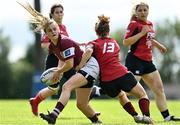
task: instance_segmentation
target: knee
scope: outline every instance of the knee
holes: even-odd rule
[[[164,94],[164,88],[162,83],[160,82],[155,82],[154,85],[152,92],[153,90],[154,94],[159,95]]]
[[[119,95],[119,98],[120,102],[124,102],[128,99],[126,93],[121,91]]]
[[[124,92],[120,94],[119,95],[119,101],[122,106],[124,105],[130,101],[127,96],[125,92]]]
[[[153,92],[155,95],[160,95],[164,94],[164,88],[163,83],[159,75],[155,75],[152,79],[152,81],[148,83],[150,88]],[[158,78],[158,76],[159,76],[159,77]]]
[[[157,95],[161,95],[165,93],[164,90],[163,86],[159,86],[155,88],[154,93]]]
[[[133,89],[133,93],[135,97],[136,96],[138,98],[147,98],[148,97],[145,90],[144,89],[140,84],[139,82]]]
[[[148,99],[147,93],[145,91],[141,91],[139,94],[139,97],[137,98],[147,98]]]
[[[56,94],[58,92],[59,88],[59,87],[54,88],[49,86],[48,87],[48,88],[52,94]]]
[[[71,92],[71,87],[66,85],[65,83],[62,87],[62,92],[67,92],[67,91]]]
[[[136,97],[140,99],[141,98],[148,98],[147,94],[144,88],[142,86],[141,89],[137,90],[137,92]]]

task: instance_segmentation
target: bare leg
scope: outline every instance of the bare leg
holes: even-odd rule
[[[130,91],[131,94],[135,96],[139,99],[139,107],[143,115],[143,118],[141,122],[141,119],[139,123],[153,124],[153,122],[149,116],[150,116],[149,107],[149,103],[150,103],[146,93],[144,89],[139,82],[138,82],[136,86]]]
[[[91,88],[77,88],[76,91],[77,105],[78,109],[81,110],[81,111],[85,116],[90,117],[94,116],[95,115],[95,111],[93,110],[89,104],[89,98],[91,90]]]
[[[40,94],[42,98],[45,99],[48,97],[53,95],[56,94],[57,90],[53,90],[48,88],[47,86],[46,88],[45,88],[41,90],[40,91],[38,94],[39,96]]]
[[[81,110],[82,113],[93,123],[101,123],[101,121],[99,121],[97,113],[93,110],[89,103],[89,97],[91,92],[91,88],[78,88],[76,89],[77,105],[78,109]]]
[[[147,85],[153,92],[155,96],[155,98],[156,104],[160,112],[163,111],[167,110],[167,106],[165,93],[164,90],[162,81],[160,75],[158,71],[154,71],[156,72],[153,72],[149,74],[143,75],[142,78],[143,80]]]
[[[118,96],[119,96],[119,101],[122,106],[129,102],[130,102],[130,101],[126,95],[127,94],[123,91],[122,90]]]
[[[144,98],[148,99],[148,97],[144,89],[139,82],[137,84],[129,93],[135,96],[139,99]]]
[[[139,82],[138,82],[134,88],[130,91],[131,94],[135,96],[139,99],[139,106],[143,115],[150,116],[149,109],[149,100],[145,91]]]
[[[60,102],[64,105],[66,105],[68,103],[72,89],[73,91],[74,89],[84,85],[88,82],[87,81],[84,77],[84,76],[79,73],[77,73],[77,74],[73,76],[67,81],[65,81],[67,82],[63,85],[61,94],[59,99],[58,102]]]
[[[133,117],[138,115],[138,114],[135,110],[132,104],[128,98],[125,92],[123,91],[122,90],[119,94],[119,101],[121,105],[122,105],[125,110],[126,111]]]
[[[78,73],[77,74],[73,76],[63,85],[61,95],[54,109],[50,114],[46,115],[42,113],[40,114],[41,118],[42,118],[48,122],[50,124],[55,124],[56,120],[56,119],[60,113],[64,108],[68,102],[70,97],[71,92],[72,90],[84,85],[86,85],[87,81],[85,77],[82,74]],[[98,123],[99,121],[96,115],[95,114],[95,118],[94,116],[90,119],[93,123],[94,122]],[[89,98],[90,97],[87,97],[87,101]]]

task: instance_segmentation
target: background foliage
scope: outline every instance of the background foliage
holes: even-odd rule
[[[32,82],[33,73],[37,71],[37,68],[35,68],[34,61],[37,61],[39,55],[38,51],[35,49],[40,49],[42,48],[37,48],[37,42],[36,44],[28,45],[28,49],[27,49],[25,57],[21,58],[17,62],[11,63],[8,59],[9,52],[11,51],[11,42],[9,37],[4,35],[3,34],[3,29],[1,29],[0,32],[0,80],[1,84],[0,91],[0,98],[28,98],[31,96]],[[167,84],[179,84],[180,77],[180,50],[179,52],[180,44],[180,21],[177,19],[173,22],[167,19],[163,22],[161,22],[155,25],[156,31],[156,39],[162,43],[168,48],[168,52],[164,55],[162,55],[156,50],[154,50],[154,59],[155,63],[161,74],[164,83]],[[118,42],[121,48],[121,54],[120,52],[122,64],[123,63],[124,65],[124,60],[127,53],[128,49],[123,46],[122,43],[123,36],[125,32],[125,28],[120,28],[116,30],[118,31],[112,33],[111,36],[115,38]],[[41,64],[39,68],[41,73],[42,72],[44,67],[44,63],[46,52],[42,50],[41,56],[44,58],[40,60]]]

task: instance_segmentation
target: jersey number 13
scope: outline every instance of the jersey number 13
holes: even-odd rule
[[[115,47],[115,43],[109,42],[108,43],[104,43],[103,50],[103,54],[106,53],[110,52],[114,52]]]

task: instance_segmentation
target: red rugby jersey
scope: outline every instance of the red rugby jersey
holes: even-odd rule
[[[145,22],[138,20],[133,20],[133,22],[132,20],[128,26],[127,31],[124,37],[126,39],[137,34],[137,33],[141,32],[143,25],[148,25],[150,28],[149,32],[138,40],[137,42],[132,45],[131,45],[130,49],[131,53],[137,57],[143,60],[148,61],[152,61],[152,45],[151,38],[152,40],[155,36],[155,33],[153,29],[153,24],[149,21]]]
[[[100,68],[100,73],[101,81],[111,81],[124,75],[128,72],[126,67],[125,66],[121,64],[119,57],[120,48],[118,44],[115,39],[110,38],[106,38],[102,39],[100,38],[93,41],[89,42],[89,44],[93,44],[94,46],[94,53],[93,53],[97,60],[99,64]]]

